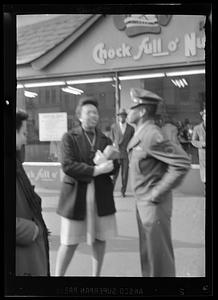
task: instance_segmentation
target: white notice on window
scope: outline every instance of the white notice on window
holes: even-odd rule
[[[39,140],[42,141],[60,141],[64,133],[67,132],[67,113],[63,112],[65,113],[39,113]]]

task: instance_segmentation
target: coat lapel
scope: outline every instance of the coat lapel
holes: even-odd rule
[[[124,135],[123,135],[119,124],[117,124],[117,128],[118,138],[118,144],[120,144],[122,142],[123,138]]]
[[[117,124],[119,136],[118,143],[121,144],[125,138],[127,136],[130,129],[129,125],[128,124],[127,122],[126,127],[124,134],[123,135],[119,124]]]
[[[102,143],[102,139],[105,139],[105,137],[99,129],[96,129],[96,138],[95,149],[97,150],[101,148]]]
[[[89,151],[90,149],[91,148],[87,147],[86,138],[81,127],[79,126],[73,130],[72,135],[74,135],[79,151],[79,155],[83,161],[87,161],[87,157],[91,156]],[[101,149],[102,145],[103,145],[106,143],[102,141],[106,138],[99,129],[96,128],[96,136],[95,149],[97,152],[97,149]]]
[[[137,136],[133,136],[133,137],[130,141],[127,148],[127,152],[131,151],[132,149],[138,145],[141,141],[139,137]]]
[[[123,135],[123,139],[127,136],[128,136],[130,129],[130,127],[128,123],[127,122],[125,131]]]
[[[87,146],[85,141],[85,137],[82,131],[82,129],[80,126],[76,128],[75,129],[72,134],[75,136],[76,142],[78,146],[78,150],[79,148],[81,158],[85,161],[87,160],[88,152]]]

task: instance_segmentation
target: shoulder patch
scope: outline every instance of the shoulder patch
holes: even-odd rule
[[[157,144],[153,145],[152,150],[154,151],[163,152],[161,153],[171,154],[175,153],[175,149],[173,145],[170,143],[168,142],[170,141],[164,140],[162,138],[162,142],[156,143]]]
[[[169,154],[173,154],[175,151],[174,147],[171,145],[167,144],[166,146],[165,144],[164,151],[165,152]]]

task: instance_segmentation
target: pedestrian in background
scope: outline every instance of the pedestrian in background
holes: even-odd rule
[[[31,184],[24,170],[21,159],[20,152],[22,145],[26,144],[26,123],[29,115],[24,111],[20,110],[16,114],[16,148],[17,152],[16,167],[16,276],[50,276],[49,259],[49,254],[48,231],[42,216],[41,201],[40,197],[34,192],[34,188]]]
[[[121,185],[122,183],[121,190],[122,196],[125,197],[126,190],[128,181],[129,163],[128,155],[127,150],[127,146],[134,133],[134,128],[126,122],[127,114],[126,110],[121,108],[118,114],[119,118],[119,122],[112,125],[111,130],[111,135],[114,146],[118,148],[120,152],[119,165],[119,167],[113,178],[114,186],[114,188],[119,174],[119,170],[121,169]]]
[[[190,159],[192,158],[192,147],[191,149],[192,144],[191,143],[193,130],[192,129],[192,125],[189,119],[187,117],[182,124],[181,128],[180,128],[178,137],[181,145],[188,155],[189,155]]]
[[[162,115],[158,114],[156,114],[154,121],[154,122],[159,128],[163,128],[161,127],[165,124],[164,123]]]
[[[63,136],[61,148],[61,162],[64,175],[57,212],[61,217],[61,230],[60,234],[61,244],[58,251],[56,265],[55,275],[63,277],[78,245],[83,242],[86,242],[92,246],[92,276],[100,276],[102,266],[105,252],[106,241],[117,234],[117,228],[115,216],[116,209],[113,194],[113,183],[110,176],[118,163],[105,159],[103,152],[108,146],[112,144],[111,140],[102,133],[97,127],[99,119],[98,104],[95,98],[88,96],[84,96],[80,100],[76,110],[77,116],[80,122],[79,126],[72,129]]]
[[[49,159],[54,162],[60,162],[60,155],[61,155],[60,151],[60,147],[61,141],[51,141],[50,144],[49,155]]]
[[[190,161],[187,155],[182,148],[168,140],[165,140],[160,128],[154,124],[154,119],[158,104],[162,99],[157,95],[149,91],[141,89],[131,89],[131,96],[133,103],[128,115],[128,121],[136,125],[135,133],[128,146],[130,158],[130,175],[134,196],[136,200],[136,209],[139,237],[140,256],[142,277],[175,277],[175,269],[174,252],[172,243],[171,232],[172,200],[172,189],[179,185],[189,169],[190,165]]]
[[[204,184],[206,183],[205,166],[205,160],[206,152],[205,154],[206,148],[206,111],[204,108],[203,111],[200,112],[200,114],[203,120],[200,124],[194,127],[192,138],[192,145],[197,148],[198,148],[198,152],[200,169],[200,174],[201,180]]]

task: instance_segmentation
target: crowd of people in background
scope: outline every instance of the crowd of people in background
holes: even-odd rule
[[[175,118],[168,116],[163,117],[159,115],[158,115],[155,120],[156,125],[157,125],[162,129],[164,136],[182,147],[190,157],[191,158],[193,163],[198,163],[197,158],[198,157],[193,157],[194,147],[192,144],[193,131],[195,126],[188,118],[186,118],[182,121],[176,121]]]

